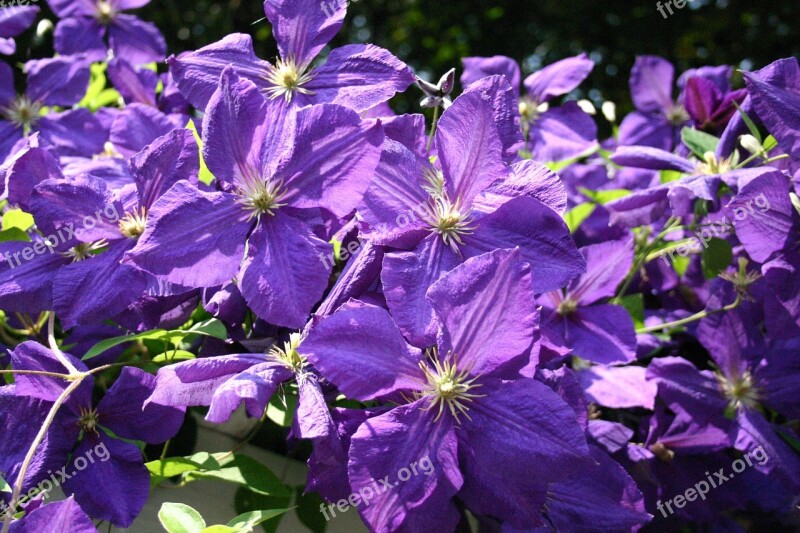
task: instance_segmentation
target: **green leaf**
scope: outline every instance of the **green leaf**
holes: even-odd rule
[[[296,488],[296,499],[297,505],[296,514],[301,523],[307,527],[314,533],[324,533],[328,522],[320,511],[321,505],[325,503],[321,496],[313,492],[306,493],[304,485]]]
[[[199,452],[191,456],[185,457],[175,457],[152,461],[144,464],[151,476],[151,484],[154,486],[167,479],[189,472],[200,470],[213,470],[222,468],[216,459],[207,452]]]
[[[86,352],[82,359],[85,361],[97,356],[114,347],[127,342],[132,342],[138,340],[161,338],[168,333],[167,330],[159,329],[149,331],[133,335],[127,335],[105,339],[96,344]]]
[[[701,260],[703,273],[706,279],[711,279],[717,276],[730,265],[733,259],[733,252],[731,246],[727,241],[717,238],[712,238],[706,243],[706,247],[703,251]]]
[[[672,257],[672,261],[673,267],[676,272],[679,276],[684,276],[690,264],[690,258],[678,255]]]
[[[204,159],[203,152],[203,142],[197,130],[194,120],[190,119],[186,127],[188,129],[192,132],[195,139],[198,145],[200,166],[199,180],[208,186],[210,184],[216,179],[208,168]]]
[[[24,231],[18,228],[14,227],[6,230],[0,231],[0,242],[7,242],[16,241],[27,242],[31,242],[30,236]]]
[[[604,205],[612,201],[629,195],[630,191],[626,189],[619,189],[594,191],[584,188],[579,188],[580,192],[597,204]]]
[[[644,303],[643,294],[639,293],[623,296],[619,302],[628,312],[631,316],[634,322],[635,328],[639,329],[644,327]]]
[[[5,480],[1,476],[0,478],[0,492],[12,493],[12,489]]]
[[[681,132],[681,136],[684,143],[696,155],[702,160],[704,160],[705,153],[710,152],[715,153],[720,140],[714,136],[692,128],[684,127]]]
[[[169,364],[182,361],[193,360],[197,358],[194,353],[183,350],[170,350],[153,357],[151,361],[158,364],[164,363]]]
[[[219,320],[215,318],[212,318],[193,325],[188,331],[189,332],[196,333],[216,338],[222,340],[226,340],[228,336],[225,325]]]
[[[678,180],[685,174],[681,172],[674,170],[661,170],[660,173],[660,182],[663,184]]]
[[[264,509],[279,509],[291,507],[292,494],[281,496],[267,496],[255,493],[249,490],[245,487],[239,487],[234,496],[234,508],[238,514],[243,514]],[[284,515],[279,515],[273,519],[261,524],[261,528],[267,533],[276,533]]]
[[[277,395],[276,393],[272,398],[267,407],[267,417],[276,424],[282,427],[291,427],[296,409],[298,398],[291,394]],[[285,399],[286,405],[283,402]]]
[[[278,509],[255,511],[245,513],[238,516],[229,522],[226,526],[233,528],[237,531],[249,531],[254,527],[266,521],[286,513],[291,509]]]
[[[33,216],[19,209],[12,209],[3,214],[2,219],[2,229],[7,230],[12,228],[16,228],[26,233],[34,224],[34,220]]]
[[[159,521],[166,531],[170,533],[199,533],[206,528],[206,523],[198,511],[187,505],[179,503],[174,503],[166,502],[162,506],[158,514]]]
[[[592,214],[596,207],[595,203],[585,202],[574,207],[565,213],[564,218],[569,228],[571,233],[574,233],[587,218]]]
[[[215,479],[241,485],[254,492],[264,495],[274,495],[283,496],[291,494],[289,490],[271,470],[256,460],[247,456],[236,454],[219,453],[212,456],[219,462],[221,468],[214,470],[203,470],[193,471],[186,474],[187,479]]]
[[[203,533],[239,533],[243,531],[239,529],[234,528],[224,525],[213,525],[208,527],[207,527],[200,532]],[[244,530],[247,531],[252,531],[250,530]]]

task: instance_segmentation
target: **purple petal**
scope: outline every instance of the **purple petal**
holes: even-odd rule
[[[297,113],[293,141],[293,155],[276,174],[288,190],[286,201],[294,207],[303,208],[323,207],[340,218],[348,215],[357,205],[370,183],[380,157],[384,136],[379,123],[362,122],[356,113],[349,109],[339,106],[322,104],[304,108]]]
[[[790,91],[788,87],[783,87],[763,82],[757,75],[750,73],[745,73],[745,80],[756,112],[771,133],[775,136],[784,152],[795,158],[800,157],[800,95],[796,86],[793,87],[794,91]]]
[[[644,146],[619,146],[610,159],[618,165],[639,168],[654,170],[675,170],[688,173],[695,172],[695,165],[684,157],[656,148]]]
[[[27,513],[23,519],[11,523],[9,533],[37,533],[43,531],[68,531],[72,533],[94,533],[98,531],[90,519],[77,503],[71,497],[65,500],[51,503]]]
[[[132,156],[142,150],[157,138],[166,135],[175,129],[175,126],[169,118],[157,109],[149,106],[137,103],[132,103],[119,112],[112,123],[109,140],[120,153],[127,156]]]
[[[530,267],[522,261],[519,251],[498,250],[468,260],[443,276],[428,289],[427,298],[439,319],[447,348],[457,355],[457,360],[460,365],[471,368],[472,375],[488,375],[511,379],[518,376],[519,370],[529,362],[531,349],[538,326],[538,314],[535,309],[535,304]]]
[[[316,0],[264,0],[264,10],[270,22],[281,56],[284,60],[291,59],[301,68],[308,66],[319,53],[338,32],[341,28],[345,18],[347,2],[320,3]]]
[[[594,366],[588,369],[578,372],[579,379],[588,398],[599,405],[615,409],[641,407],[652,410],[654,408],[657,386],[655,382],[646,380],[647,368],[633,366],[625,367]]]
[[[387,304],[405,337],[415,346],[424,347],[430,346],[435,342],[437,327],[432,308],[425,300],[425,295],[429,287],[445,273],[457,265],[462,261],[453,252],[437,235],[428,235],[413,252],[390,252],[385,255],[381,277]]]
[[[52,286],[56,271],[71,261],[58,253],[48,253],[34,256],[35,250],[29,242],[9,242],[0,244],[0,252],[2,252],[2,263],[0,263],[0,306],[3,310],[27,313],[34,315],[44,311],[52,309]],[[33,255],[32,260],[26,260],[24,255]]]
[[[67,473],[76,473],[63,483],[64,492],[73,496],[83,509],[94,518],[108,520],[117,527],[126,528],[131,524],[141,511],[149,495],[150,485],[150,476],[148,470],[144,467],[141,453],[135,445],[105,436],[100,437],[89,433],[75,451],[73,458],[85,458],[92,452],[97,460],[82,470],[77,470],[74,459],[67,468]],[[98,459],[97,456],[107,456],[106,460]]]
[[[52,350],[34,341],[27,341],[18,345],[13,351],[9,352],[13,369],[18,370],[24,370],[65,374],[69,374],[70,372]],[[27,397],[53,402],[62,394],[67,385],[64,380],[47,376],[35,375],[16,375],[16,392]],[[88,400],[91,392],[91,384],[89,379],[83,383],[73,394],[73,399],[77,403]],[[63,354],[79,372],[85,372],[87,367],[69,354]]]
[[[597,144],[597,127],[593,119],[588,115],[574,102],[568,102],[564,105],[549,110],[540,115],[533,125],[530,132],[530,142],[532,146],[533,158],[538,161],[553,162],[561,161],[576,157],[588,151]]]
[[[565,95],[579,86],[588,76],[594,67],[594,62],[588,58],[585,53],[574,57],[565,59],[552,64],[528,76],[523,83],[529,97],[539,104],[547,102],[558,96]]]
[[[518,90],[512,87],[503,76],[491,76],[473,84],[464,93],[479,92],[486,99],[492,102],[494,117],[502,143],[505,162],[510,163],[517,160],[519,151],[524,148],[524,140],[520,127],[520,120],[518,96]]]
[[[140,207],[149,210],[158,197],[164,194],[177,182],[183,180],[196,183],[199,170],[199,156],[196,142],[190,130],[175,130],[164,136],[160,137],[138,154],[131,159],[131,167],[137,186]]]
[[[620,145],[649,146],[667,151],[672,150],[676,143],[675,139],[678,128],[669,123],[665,118],[635,111],[626,116],[620,123],[618,141]]]
[[[673,65],[666,60],[656,56],[638,56],[631,72],[630,81],[631,94],[634,104],[639,111],[647,113],[663,113],[673,106],[672,94],[672,86],[675,74]]]
[[[398,248],[407,249],[415,247],[429,232],[427,225],[421,218],[424,214],[424,208],[428,206],[429,198],[423,189],[421,181],[424,170],[431,168],[427,161],[401,144],[388,139],[384,145],[380,160],[371,183],[363,197],[359,212],[370,229],[363,235],[378,245],[386,245]]]
[[[330,267],[322,259],[330,250],[330,245],[317,237],[303,220],[278,212],[273,216],[263,216],[249,239],[247,255],[242,267],[240,290],[251,308],[259,317],[273,324],[301,330],[306,323],[313,306],[321,300],[330,276]],[[301,270],[296,265],[305,265]]]
[[[80,108],[69,111],[49,114],[38,121],[37,127],[43,140],[55,146],[54,154],[60,156],[92,157],[102,152],[107,138],[107,132],[100,120],[87,109]]]
[[[0,21],[0,34],[4,37],[15,37],[31,27],[41,9],[36,6],[26,6],[20,5],[18,6],[10,6],[4,7],[3,17]]]
[[[405,90],[414,82],[415,76],[409,67],[385,49],[369,44],[353,44],[337,48],[331,51],[324,65],[312,71],[313,78],[305,86],[312,94],[315,103],[330,103],[339,104],[359,112],[364,112],[376,105],[387,101],[397,93]]]
[[[72,57],[59,57],[55,58],[28,61],[25,65],[25,71],[28,77],[28,83],[27,96],[33,100],[48,105],[67,107],[77,103],[85,94],[88,87],[90,75],[89,68],[89,62],[84,59]]]
[[[185,52],[176,57],[172,55],[168,60],[170,70],[181,93],[196,107],[204,109],[219,86],[220,77],[226,66],[232,65],[237,74],[258,84],[271,67],[269,63],[261,60],[254,55],[252,38],[248,35],[236,33],[232,34],[217,42],[192,52]],[[262,80],[259,88],[264,88],[268,85]]]
[[[464,69],[461,79],[462,87],[465,89],[473,83],[490,76],[497,75],[501,75],[505,77],[508,83],[518,97],[521,77],[520,72],[520,68],[516,61],[511,58],[504,56],[493,56],[491,57],[466,57],[462,58],[462,64]]]
[[[113,385],[107,392],[98,405],[97,410],[101,418],[101,424],[123,439],[139,440],[152,444],[159,444],[165,442],[176,434],[183,422],[185,409],[161,405],[152,401],[145,406],[143,405],[156,387],[156,377],[135,367],[125,367]]]
[[[629,273],[633,263],[634,251],[634,243],[630,238],[622,240],[607,241],[602,243],[585,246],[580,250],[586,261],[587,267],[587,273],[574,280],[568,288],[568,295],[577,302],[586,305],[594,303],[601,299],[614,296],[619,285]]]
[[[463,251],[469,256],[479,255],[496,249],[510,249],[519,247],[523,257],[532,267],[534,291],[539,293],[563,287],[573,278],[585,272],[585,261],[576,247],[563,220],[558,214],[535,199],[527,197],[518,197],[507,202],[494,212],[478,220],[476,229],[472,235],[465,235]]]
[[[456,434],[448,417],[435,421],[435,410],[424,408],[422,399],[414,403],[398,407],[385,414],[371,418],[364,422],[351,439],[348,471],[352,492],[367,495],[367,489],[374,489],[374,498],[358,508],[361,516],[373,531],[395,531],[452,530],[458,522],[458,513],[452,499],[463,483],[458,463]],[[375,480],[384,480],[387,475],[392,488],[388,490],[378,487]],[[401,468],[410,473],[407,481],[399,481]],[[417,468],[417,475],[413,475],[411,468]]]
[[[47,150],[39,147],[40,143],[37,135],[28,138],[26,147],[7,160],[3,168],[5,172],[4,180],[7,184],[7,197],[10,203],[18,205],[25,209],[29,209],[32,191],[39,183],[49,179],[56,179],[63,178],[58,160]]]
[[[155,388],[145,405],[151,402],[166,406],[182,407],[195,406],[210,406],[214,393],[218,387],[236,375],[244,372],[255,365],[265,363],[265,357],[260,354],[244,354],[219,357],[203,358],[179,363],[161,368],[157,374]]]
[[[525,160],[512,165],[512,172],[508,179],[499,181],[492,185],[482,198],[478,197],[477,202],[497,208],[510,199],[519,196],[528,196],[537,200],[558,213],[563,215],[567,208],[567,194],[561,178],[542,164],[531,160]],[[494,195],[500,195],[496,199]]]
[[[593,362],[604,364],[629,362],[636,358],[636,336],[633,322],[627,310],[621,306],[607,304],[583,307],[555,322],[552,326],[557,328],[563,337],[566,344],[576,355]]]
[[[139,65],[152,62],[159,62],[164,60],[166,56],[166,41],[154,23],[143,21],[133,15],[119,14],[113,18],[108,30],[110,48],[114,51],[115,56],[124,58],[135,65]]]
[[[138,103],[154,107],[156,106],[156,90],[158,82],[158,76],[152,71],[145,69],[138,71],[127,61],[123,58],[115,57],[108,64],[107,70],[108,76],[113,85],[120,93],[128,104],[133,103]]]
[[[547,484],[566,477],[588,453],[587,441],[575,419],[574,411],[545,385],[534,380],[521,379],[516,381],[487,383],[478,390],[484,397],[475,399],[470,405],[468,413],[471,419],[463,425],[459,434],[459,457],[464,470],[464,486],[459,496],[473,512],[498,517],[512,526],[522,528],[541,523],[541,508],[546,495]]]
[[[254,366],[224,382],[215,390],[212,398],[206,420],[219,424],[227,422],[235,410],[243,403],[249,416],[256,418],[263,417],[265,410],[270,399],[280,385],[291,378],[293,373],[285,364],[275,361],[267,360]]]
[[[85,54],[86,58],[92,61],[103,61],[107,56],[107,47],[104,41],[104,37],[106,33],[106,27],[102,26],[94,17],[78,17],[74,18],[66,18],[59,21],[54,32],[54,45],[59,54],[66,56],[78,54]]]
[[[295,420],[299,428],[300,437],[306,439],[314,439],[326,437],[333,429],[333,422],[331,418],[330,411],[317,379],[313,374],[307,373],[297,377],[299,400]]]
[[[163,278],[168,281],[186,286],[209,287],[223,284],[235,276],[244,255],[246,238],[253,224],[248,221],[248,214],[231,194],[219,192],[206,194],[184,180],[176,184],[154,204],[148,216],[145,233],[139,238],[137,246],[129,252],[124,261]]]
[[[301,345],[302,351],[325,378],[335,384],[346,396],[363,401],[394,395],[398,392],[422,390],[426,380],[418,364],[422,357],[420,350],[408,345],[386,310],[375,306],[360,304],[346,304],[335,313],[315,325]]]
[[[738,194],[727,207],[732,210],[736,234],[753,260],[764,263],[773,254],[781,250],[788,244],[797,220],[797,215],[789,199],[789,179],[779,171],[773,170],[764,173],[741,187]]]
[[[96,2],[92,0],[48,0],[48,5],[58,17],[62,18],[80,16],[92,17],[96,12]]]
[[[436,134],[436,144],[443,171],[446,189],[452,201],[460,200],[462,206],[469,206],[474,197],[496,180],[505,178],[509,173],[502,159],[502,147],[491,103],[480,93],[468,93],[457,98],[453,104],[441,117]]]

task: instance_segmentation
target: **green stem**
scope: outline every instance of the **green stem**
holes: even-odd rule
[[[431,130],[427,144],[426,149],[429,153],[432,147],[437,127],[439,115],[439,106],[434,107],[434,111],[432,123]]]
[[[635,330],[637,334],[646,334],[682,326],[720,312],[726,312],[735,309],[741,302],[741,298],[739,295],[733,303],[718,309],[712,310],[704,310],[688,317],[675,321],[653,326],[643,328]]]

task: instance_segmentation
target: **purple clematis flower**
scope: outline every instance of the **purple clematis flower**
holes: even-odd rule
[[[636,337],[633,323],[629,314],[623,307],[599,302],[615,295],[616,288],[629,273],[633,260],[633,240],[627,239],[618,241],[610,241],[585,247],[581,251],[587,262],[587,273],[572,281],[564,293],[555,290],[546,294],[539,300],[543,304],[542,315],[543,334],[550,337],[550,342],[567,347],[573,354],[590,361],[602,364],[629,362],[636,357]]]
[[[542,511],[549,483],[565,479],[580,460],[588,456],[588,447],[575,413],[547,384],[520,376],[519,371],[529,363],[537,325],[530,267],[522,261],[519,251],[499,250],[466,261],[431,287],[427,297],[435,309],[441,326],[437,346],[425,354],[407,344],[386,310],[352,301],[313,327],[303,345],[310,362],[347,396],[361,401],[384,400],[401,404],[364,422],[351,438],[348,472],[354,494],[388,475],[392,480],[400,470],[427,458],[433,467],[430,475],[411,476],[388,490],[380,491],[369,504],[358,509],[373,531],[453,530],[460,518],[453,499],[457,496],[472,512],[496,518],[520,529],[542,524]]]
[[[17,36],[29,28],[33,23],[40,10],[37,6],[22,5],[12,6],[3,7],[2,17],[0,15],[0,54],[11,55],[15,53],[16,49],[16,43],[13,38]]]
[[[669,151],[679,144],[681,127],[689,124],[691,119],[683,103],[673,99],[673,85],[675,77],[675,67],[665,59],[655,56],[638,56],[631,71],[630,88],[632,97],[636,110],[625,117],[620,125],[619,140],[620,145],[637,145],[654,147]]]
[[[519,106],[520,124],[527,146],[536,161],[559,161],[566,160],[587,152],[597,145],[597,128],[593,120],[573,101],[557,107],[549,107],[555,99],[572,91],[580,85],[592,71],[594,64],[584,53],[552,64],[528,76],[523,83],[526,93],[520,95],[520,69],[515,60],[503,56],[485,57],[468,57],[463,59],[464,72],[461,78],[462,86],[466,88],[478,81],[492,75],[504,75],[513,89]]]
[[[249,416],[261,419],[272,396],[280,387],[292,381],[297,383],[299,399],[294,421],[301,438],[319,438],[328,435],[333,425],[317,376],[310,367],[303,352],[301,333],[294,333],[282,347],[274,345],[267,354],[240,354],[191,360],[162,368],[158,374],[156,387],[148,402],[179,407],[188,406],[210,406],[205,420],[220,424],[226,422],[239,405],[243,403]]]
[[[311,308],[322,298],[332,268],[319,258],[328,255],[330,246],[314,232],[321,227],[321,208],[341,218],[351,213],[366,189],[379,157],[383,138],[380,123],[362,122],[354,111],[341,106],[328,104],[299,109],[264,99],[255,84],[239,77],[230,66],[222,74],[221,85],[210,104],[203,125],[205,160],[217,179],[218,191],[206,193],[186,181],[180,181],[153,205],[145,232],[124,260],[167,281],[193,287],[214,287],[228,282],[237,275],[241,292],[256,314],[270,323],[299,329],[305,325]]]
[[[127,264],[120,264],[125,254],[134,247],[147,226],[148,213],[156,201],[178,181],[196,182],[199,166],[197,145],[191,131],[178,129],[162,137],[131,159],[130,166],[135,183],[116,191],[110,190],[104,180],[87,175],[69,179],[49,179],[37,185],[32,195],[30,209],[43,233],[49,236],[70,232],[81,242],[72,248],[71,263],[60,268],[53,284],[53,305],[65,328],[98,323],[117,314],[144,295],[166,296],[187,291],[181,288],[167,286],[146,273]]]
[[[109,48],[116,57],[121,57],[136,65],[164,60],[166,56],[166,44],[162,34],[153,23],[143,21],[135,16],[123,13],[127,10],[139,8],[148,4],[151,0],[48,0],[48,4],[56,15],[61,18],[56,27],[55,34],[55,47],[59,54],[65,55],[84,53],[94,61],[106,60]],[[107,37],[108,45],[103,41]]]
[[[521,162],[510,167],[503,162],[501,141],[496,125],[492,105],[480,91],[459,96],[442,116],[436,134],[436,143],[441,169],[398,143],[387,142],[378,170],[359,211],[366,224],[365,237],[377,244],[395,248],[385,254],[381,278],[388,305],[404,334],[417,346],[430,346],[436,333],[432,309],[425,299],[426,290],[443,274],[469,258],[492,250],[518,247],[534,271],[534,290],[541,292],[557,289],[584,271],[585,262],[575,246],[560,214],[566,207],[565,192],[556,175],[534,161]]]
[[[223,69],[231,64],[238,75],[253,82],[264,97],[299,106],[322,103],[336,103],[362,112],[390,99],[396,93],[404,90],[416,80],[411,69],[386,50],[373,45],[348,45],[331,51],[324,65],[316,67],[310,65],[341,27],[345,16],[347,2],[331,2],[331,9],[321,9],[318,0],[264,0],[264,9],[278,44],[280,56],[274,65],[255,56],[251,36],[243,34],[232,34],[218,42],[196,51],[170,57],[168,61],[177,86],[188,100],[198,108],[204,109],[215,91]]]
[[[127,367],[96,406],[92,400],[93,380],[88,378],[68,397],[62,408],[63,415],[59,424],[68,435],[67,444],[72,448],[77,442],[65,471],[69,477],[63,480],[63,490],[72,496],[91,517],[106,519],[118,527],[129,527],[144,505],[149,493],[150,476],[143,464],[141,452],[137,446],[128,441],[142,441],[152,444],[160,444],[174,436],[184,421],[184,409],[159,405],[154,403],[144,404],[155,388],[156,378],[135,367]],[[37,343],[30,341],[18,346],[11,354],[13,367],[18,370],[30,370],[60,373],[69,373],[52,351]],[[64,381],[35,375],[19,375],[16,393],[53,403],[64,390]],[[86,372],[86,365],[68,354],[64,354],[78,371]]]
[[[62,531],[68,531],[72,533],[97,533],[98,531],[87,515],[75,501],[74,497],[70,497],[65,500],[52,503],[27,512],[25,516],[11,523],[8,533],[36,533],[57,527]]]
[[[90,157],[102,151],[105,139],[101,124],[87,109],[77,109],[69,111],[42,113],[46,106],[69,107],[81,100],[89,84],[89,63],[85,55],[28,61],[25,66],[28,82],[26,93],[19,95],[15,93],[12,67],[0,62],[0,159],[5,159],[12,151],[14,145],[33,132],[39,132],[43,141],[53,146],[53,152],[57,155],[70,155]]]

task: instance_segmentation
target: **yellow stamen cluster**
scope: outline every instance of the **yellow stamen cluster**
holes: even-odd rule
[[[112,22],[117,13],[111,4],[106,0],[100,0],[97,4],[96,8],[95,17],[101,25],[107,25]]]
[[[666,116],[669,123],[675,126],[681,125],[688,121],[691,118],[688,113],[684,106],[675,104],[671,109],[667,111]]]
[[[735,377],[730,378],[720,373],[716,374],[717,380],[722,391],[730,407],[737,410],[741,408],[752,409],[757,407],[761,397],[760,393],[756,387],[753,377],[749,371],[746,371]]]
[[[696,171],[698,174],[705,175],[717,175],[726,173],[734,169],[734,164],[732,158],[728,158],[718,159],[713,152],[706,152],[704,155],[704,161],[697,166]]]
[[[69,250],[63,253],[64,256],[72,260],[72,262],[76,262],[84,260],[95,254],[93,253],[106,247],[108,243],[106,239],[100,239],[102,240],[90,243],[80,243]]]
[[[79,418],[77,424],[84,432],[91,433],[97,433],[97,427],[99,423],[99,416],[96,409],[91,409],[81,408]]]
[[[295,93],[308,94],[314,93],[303,86],[312,80],[313,76],[312,72],[305,72],[303,68],[299,67],[291,57],[285,60],[278,59],[275,65],[269,67],[265,80],[273,86],[264,90],[272,100],[282,96],[288,104],[291,101]]]
[[[436,349],[431,349],[428,353],[430,363],[423,361],[419,362],[420,367],[425,375],[428,387],[423,391],[417,394],[417,398],[429,397],[432,401],[427,409],[437,409],[437,415],[435,420],[439,420],[447,408],[457,423],[461,423],[458,416],[463,415],[470,419],[468,412],[469,405],[475,398],[484,397],[469,391],[482,385],[474,383],[480,376],[470,377],[470,368],[459,371],[454,358],[450,353],[444,360],[439,360]]]
[[[253,178],[246,178],[244,181],[245,185],[239,189],[239,202],[246,210],[251,212],[250,219],[259,218],[265,214],[270,216],[274,216],[276,210],[288,204],[281,201],[285,196],[286,192],[284,189],[282,181],[274,182],[268,180]]]
[[[471,234],[476,227],[470,223],[470,213],[461,209],[459,199],[452,203],[445,194],[433,197],[428,207],[427,217],[431,232],[440,235],[444,243],[450,247],[455,253],[459,253],[458,247],[463,244],[462,236]]]
[[[308,364],[306,357],[299,353],[298,349],[303,339],[301,333],[292,333],[289,340],[283,344],[283,348],[274,345],[267,354],[269,357],[282,363],[296,373],[301,372]]]
[[[141,207],[141,208],[128,213],[119,221],[119,229],[123,236],[129,238],[136,239],[143,234],[146,226],[147,216],[145,207]]]
[[[17,127],[23,128],[27,135],[40,117],[43,107],[39,102],[32,100],[25,95],[21,95],[11,102],[8,107],[1,110],[3,116]]]

